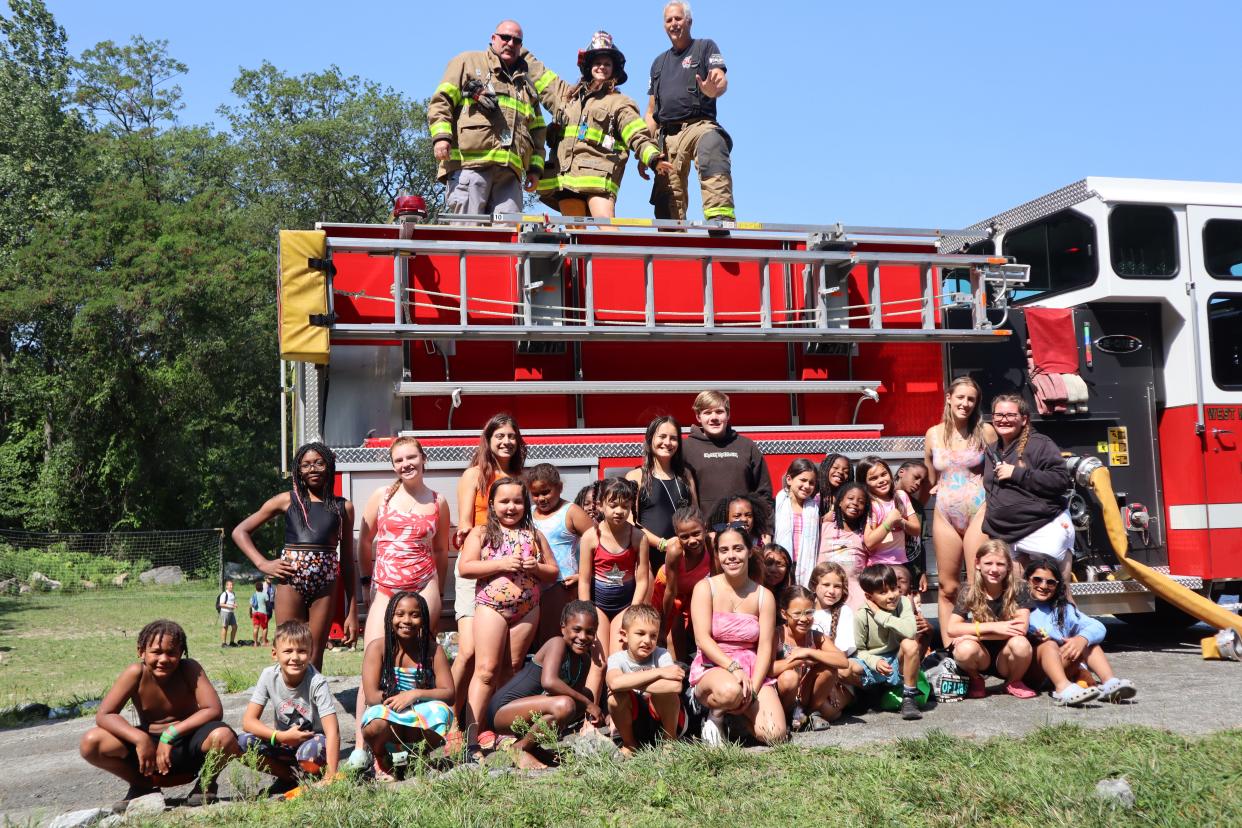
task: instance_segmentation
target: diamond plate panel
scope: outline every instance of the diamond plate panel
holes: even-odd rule
[[[312,365],[305,363],[300,363],[299,368],[302,378],[303,397],[302,420],[302,435],[300,439],[303,444],[321,440],[319,377],[319,371]]]
[[[938,248],[941,253],[955,253],[965,245],[986,236],[989,227],[995,226],[997,233],[1021,226],[1080,203],[1096,196],[1095,192],[1089,189],[1084,179],[968,227],[962,235],[947,236],[940,240]],[[970,231],[978,231],[978,235],[971,235]]]
[[[1136,580],[1116,580],[1112,581],[1077,582],[1070,585],[1074,595],[1095,595],[1129,593],[1145,593],[1150,591]],[[1188,576],[1168,576],[1175,582],[1191,590],[1199,590],[1203,588],[1203,582],[1201,578]],[[1167,575],[1168,567],[1155,567],[1154,569]]]

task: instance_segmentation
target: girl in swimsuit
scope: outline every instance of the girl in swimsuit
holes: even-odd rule
[[[387,619],[389,602],[398,592],[419,593],[428,607],[426,622],[432,636],[436,632],[441,613],[442,589],[446,573],[449,535],[449,508],[445,498],[428,487],[424,479],[425,455],[419,441],[413,437],[398,437],[390,446],[390,457],[398,479],[373,493],[365,506],[358,541],[358,555],[362,583],[369,608],[364,634],[364,649],[389,634]],[[356,712],[357,728],[355,745],[364,745],[361,721],[363,716],[365,696],[359,692]]]
[[[558,634],[562,609],[576,596],[579,577],[579,540],[596,524],[581,507],[562,499],[563,483],[554,465],[543,463],[535,466],[529,471],[528,480],[534,512],[534,524],[546,538],[559,569],[558,579],[542,586],[540,623],[535,642],[538,646]]]
[[[357,610],[353,542],[354,508],[348,500],[334,495],[335,455],[322,443],[309,443],[298,449],[293,462],[293,488],[271,498],[257,511],[241,522],[232,532],[232,540],[261,572],[277,580],[276,615],[281,621],[298,620],[309,623],[314,639],[314,665],[320,670],[333,613],[336,582],[339,574],[342,579],[347,606],[345,614],[343,644],[351,646],[357,636]],[[255,545],[252,534],[262,524],[283,513],[285,520],[285,547],[278,559],[267,559]]]
[[[753,547],[752,539],[740,528],[724,528],[715,537],[715,560],[720,573],[700,581],[695,587],[692,598],[692,616],[698,650],[690,669],[689,680],[698,701],[710,712],[703,724],[702,739],[708,744],[719,744],[722,738],[721,729],[725,715],[738,716],[757,740],[768,745],[784,741],[787,735],[784,713],[774,680],[768,677],[773,658],[776,609],[772,593],[749,577],[749,570]]]
[[[602,648],[598,640],[596,608],[589,602],[575,600],[566,605],[560,617],[560,635],[549,639],[525,666],[494,697],[489,708],[489,717],[495,730],[501,733],[514,733],[514,724],[520,720],[530,723],[540,718],[558,734],[563,734],[580,721],[595,726],[603,724],[604,715],[599,705],[605,663]],[[537,744],[539,729],[531,726],[512,748],[516,766],[525,769],[539,769],[547,766],[548,757]]]
[[[490,487],[486,525],[474,527],[466,539],[458,565],[463,577],[476,580],[475,651],[475,669],[468,688],[465,720],[467,726],[484,722],[488,702],[508,671],[500,666],[507,646],[509,657],[507,666],[515,673],[521,667],[536,631],[539,615],[540,582],[549,583],[558,578],[559,570],[543,535],[535,528],[532,520],[529,494],[524,481],[504,476]]]
[[[711,574],[711,553],[707,546],[706,520],[697,507],[686,506],[679,509],[673,516],[674,528],[679,544],[669,547],[665,562],[654,577],[653,604],[661,612],[663,640],[676,661],[688,661],[693,641],[693,630],[690,612],[692,592],[697,583]]]
[[[503,476],[521,477],[526,457],[527,449],[516,420],[508,413],[498,413],[491,418],[482,430],[479,443],[471,459],[471,464],[459,480],[457,488],[458,523],[453,536],[453,547],[459,549],[472,528],[484,524],[488,514],[487,497],[490,486]],[[475,582],[456,571],[454,583],[454,612],[458,630],[458,652],[452,664],[454,684],[458,694],[454,708],[461,714],[474,660],[473,618],[475,609],[474,599],[476,588]]]
[[[578,583],[578,599],[593,601],[599,610],[599,635],[608,656],[620,648],[620,623],[614,625],[610,622],[632,604],[644,602],[650,580],[649,546],[643,531],[629,522],[635,498],[633,482],[620,478],[610,478],[605,481],[600,500],[603,518],[599,524],[584,534],[580,547],[579,569],[583,576]]]
[[[454,719],[450,706],[454,695],[448,661],[443,649],[436,641],[427,602],[416,592],[397,591],[386,605],[383,614],[383,636],[370,642],[365,649],[360,699],[365,699],[367,709],[359,718],[359,728],[375,758],[375,774],[378,781],[393,781],[390,751],[399,745],[406,750],[411,743],[423,743],[432,748],[442,746]]]
[[[976,551],[985,539],[982,532],[984,493],[982,478],[985,445],[998,439],[990,424],[983,423],[979,407],[980,391],[978,384],[967,375],[951,381],[946,394],[942,420],[927,430],[925,438],[925,461],[931,493],[935,495],[932,537],[937,565],[939,618],[947,619],[951,615],[961,583],[963,569],[973,571]],[[942,623],[942,639],[947,647],[949,638]]]
[[[653,420],[646,430],[643,464],[627,473],[624,478],[631,481],[638,487],[638,498],[633,520],[644,532],[651,549],[651,567],[654,572],[664,563],[667,548],[677,542],[672,521],[673,513],[680,507],[697,505],[696,483],[685,463],[680,426],[677,420],[670,416],[662,416]]]

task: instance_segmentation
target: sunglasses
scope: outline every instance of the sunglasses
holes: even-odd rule
[[[512,42],[520,45],[524,42],[522,36],[509,34],[496,33],[493,36],[498,38],[507,44]]]
[[[733,521],[735,522],[713,524],[713,530],[718,533],[728,530],[747,530],[747,525],[739,521]]]
[[[814,614],[814,610],[808,610],[800,612],[792,612],[786,611],[786,615],[791,619],[802,620],[809,618],[813,618]]]
[[[1037,587],[1041,587],[1045,586],[1051,589],[1056,587],[1060,583],[1059,579],[1053,578],[1044,578],[1037,576],[1032,576],[1028,579],[1031,585]]]

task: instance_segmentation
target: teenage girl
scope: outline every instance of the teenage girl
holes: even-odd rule
[[[838,707],[843,709],[853,697],[853,687],[861,687],[862,677],[862,664],[852,657],[856,651],[854,612],[847,602],[849,587],[846,571],[841,565],[833,562],[821,562],[815,567],[811,576],[811,588],[815,598],[814,628],[830,639],[839,651],[848,658],[848,665],[837,671],[838,683],[836,690]]]
[[[431,748],[442,746],[453,721],[451,706],[454,695],[448,659],[435,638],[428,602],[417,592],[397,591],[385,606],[383,618],[383,636],[369,643],[365,651],[362,672],[362,695],[367,706],[360,718],[360,728],[375,759],[375,774],[378,781],[393,781],[390,750],[398,747],[408,751],[412,744],[421,744]]]
[[[185,632],[176,622],[159,619],[146,625],[139,633],[137,645],[138,662],[126,667],[101,702],[95,718],[96,725],[86,732],[80,743],[81,756],[89,763],[123,779],[129,786],[125,801],[160,791],[160,787],[184,785],[200,773],[209,751],[220,751],[226,762],[240,754],[235,733],[223,720],[222,702],[199,663],[189,658]],[[216,775],[199,779],[187,802],[200,805],[214,800],[216,796]],[[121,712],[131,701],[139,723],[133,725]]]
[[[502,477],[519,477],[523,471],[527,450],[516,421],[507,412],[492,416],[481,433],[479,444],[472,457],[470,467],[463,473],[457,487],[458,524],[453,536],[453,548],[461,549],[465,539],[472,529],[487,522],[488,510],[488,493],[492,485]],[[471,579],[463,577],[459,568],[455,573],[454,598],[454,612],[458,630],[458,653],[451,665],[457,695],[454,708],[461,714],[473,664],[475,651],[473,629],[475,585]]]
[[[998,439],[992,425],[982,422],[979,385],[971,378],[963,375],[952,381],[947,389],[941,422],[929,427],[925,439],[925,463],[928,483],[936,497],[933,519],[932,536],[936,556],[939,587],[938,602],[940,617],[947,618],[956,600],[964,564],[966,572],[974,571],[974,554],[984,540],[982,530],[984,495],[982,476],[985,446]],[[942,629],[942,637],[947,646],[948,634]]]
[[[906,563],[906,534],[917,537],[921,530],[921,520],[907,493],[897,489],[888,465],[878,457],[870,456],[860,461],[856,469],[857,477],[867,488],[871,501],[871,508],[868,518],[867,531],[864,537],[867,553],[866,561],[859,564],[858,572],[870,564],[883,563],[893,565]]]
[[[707,545],[706,521],[697,507],[685,506],[673,514],[673,524],[678,543],[669,547],[664,564],[656,574],[653,592],[653,604],[661,613],[663,624],[662,638],[675,661],[688,662],[694,641],[691,614],[691,597],[696,584],[711,574],[711,558]]]
[[[834,453],[827,455],[819,465],[818,472],[819,476],[820,508],[821,514],[825,514],[832,509],[835,504],[837,490],[846,482],[852,479],[852,468],[850,460],[844,455]]]
[[[584,720],[592,726],[603,724],[604,715],[597,701],[601,695],[605,659],[597,634],[597,608],[588,601],[576,600],[566,605],[560,617],[561,635],[548,640],[533,657],[493,698],[489,708],[489,717],[496,731],[503,733],[515,733],[515,722],[522,720],[529,724],[540,718],[558,734],[563,734],[574,724]],[[513,747],[517,766],[524,769],[543,769],[551,759],[537,744],[538,730],[532,725]]]
[[[818,550],[820,520],[818,490],[818,471],[813,461],[801,457],[791,463],[784,476],[784,487],[775,498],[775,526],[773,540],[791,553],[794,563],[794,583],[805,585],[816,562]]]
[[[332,618],[338,574],[342,578],[347,605],[345,614],[343,643],[350,646],[357,637],[357,603],[353,545],[354,508],[348,500],[334,495],[335,455],[323,443],[309,443],[299,448],[293,460],[293,485],[291,490],[274,496],[232,530],[232,540],[261,572],[277,580],[276,615],[281,621],[298,620],[309,623],[314,639],[313,660],[316,668],[322,670],[322,662]],[[285,544],[279,559],[268,559],[256,547],[252,535],[259,526],[281,514],[285,521]]]
[[[725,714],[739,716],[756,739],[768,745],[785,740],[787,733],[783,709],[770,672],[774,648],[776,608],[772,593],[749,576],[754,541],[739,528],[726,528],[717,533],[714,542],[715,563],[720,574],[707,577],[694,588],[691,611],[698,650],[689,672],[689,682],[699,703],[709,711],[701,732],[704,743],[719,744],[722,740],[721,728]]]
[[[1048,557],[1038,556],[1025,568],[1024,577],[1030,594],[1026,606],[1030,608],[1029,634],[1037,643],[1035,656],[1042,671],[1054,685],[1053,700],[1058,705],[1077,706],[1096,698],[1110,702],[1119,702],[1133,698],[1137,691],[1132,681],[1116,677],[1100,645],[1106,635],[1104,625],[1097,620],[1080,612],[1068,599],[1058,562]],[[1102,681],[1098,686],[1093,686],[1092,672]],[[1078,682],[1089,685],[1083,688]]]
[[[562,498],[563,484],[555,465],[543,463],[532,467],[527,476],[534,513],[534,524],[547,540],[559,570],[558,579],[542,586],[540,622],[535,644],[540,645],[558,633],[561,612],[565,605],[576,596],[579,576],[579,540],[595,523],[580,506],[570,503]]]
[[[620,624],[611,624],[613,619],[634,603],[642,603],[650,581],[649,544],[643,531],[628,521],[635,501],[634,486],[630,481],[620,478],[609,478],[604,483],[600,496],[602,521],[584,534],[580,546],[579,572],[583,574],[578,583],[578,599],[594,601],[599,613],[599,635],[607,656],[620,647]]]
[[[524,661],[538,624],[541,583],[550,583],[558,577],[559,570],[543,535],[534,527],[528,489],[524,482],[518,478],[504,477],[491,484],[486,525],[474,527],[466,538],[458,565],[461,576],[476,581],[474,626],[475,638],[475,669],[467,691],[466,726],[483,724],[488,702],[510,668],[516,672]],[[508,663],[501,667],[507,649]]]
[[[768,504],[762,499],[752,494],[740,493],[719,500],[709,518],[710,527],[714,539],[714,534],[731,525],[741,526],[756,544],[753,551],[757,553],[764,544],[772,541],[771,514]]]
[[[398,437],[390,447],[390,457],[398,480],[372,493],[365,507],[358,542],[361,582],[368,590],[370,604],[364,634],[364,650],[390,633],[387,622],[389,600],[398,593],[419,593],[428,608],[426,623],[429,634],[434,635],[440,618],[442,589],[447,570],[450,518],[447,500],[429,488],[424,481],[425,457],[420,442],[413,436]],[[366,695],[359,692],[357,700],[355,750],[368,743],[361,729]],[[365,756],[350,756],[350,766],[365,767]]]
[[[643,464],[627,473],[624,477],[637,485],[638,495],[634,521],[643,530],[650,546],[653,572],[664,563],[667,547],[676,541],[672,520],[673,513],[682,506],[698,504],[695,481],[685,463],[680,426],[677,420],[670,416],[662,416],[653,420],[646,430]]]
[[[848,588],[848,606],[855,610],[863,604],[864,598],[857,581],[858,573],[866,566],[867,555],[865,543],[868,516],[871,510],[869,493],[861,483],[850,481],[838,487],[835,509],[826,515],[822,524],[818,564],[835,563],[846,573]]]
[[[819,729],[840,716],[839,695],[836,691],[839,671],[848,669],[849,661],[828,636],[814,628],[814,595],[804,587],[793,584],[782,591],[779,601],[783,623],[778,629],[776,653],[771,670],[786,714],[790,719],[792,730]]]
[[[1005,691],[1018,698],[1033,698],[1036,694],[1022,681],[1034,655],[1027,633],[1030,610],[1020,605],[1016,580],[1013,576],[1008,545],[1002,541],[994,540],[983,543],[978,552],[970,585],[959,596],[946,625],[952,657],[968,677],[968,698],[983,698],[986,694],[983,672],[990,669],[1006,680]]]

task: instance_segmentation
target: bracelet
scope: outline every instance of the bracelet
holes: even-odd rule
[[[732,661],[727,668],[726,668],[728,672],[732,673],[739,669],[740,669],[741,665],[736,661]]]
[[[664,554],[667,543],[667,539],[661,538],[658,544],[658,551]]]
[[[175,728],[176,727],[170,724],[161,735],[159,741],[163,744],[172,744],[180,737]]]
[[[974,622],[975,632],[976,638],[981,637],[980,623],[976,620]]]
[[[270,738],[270,743],[274,748],[277,744],[277,739],[278,731],[274,730],[273,731]]]

